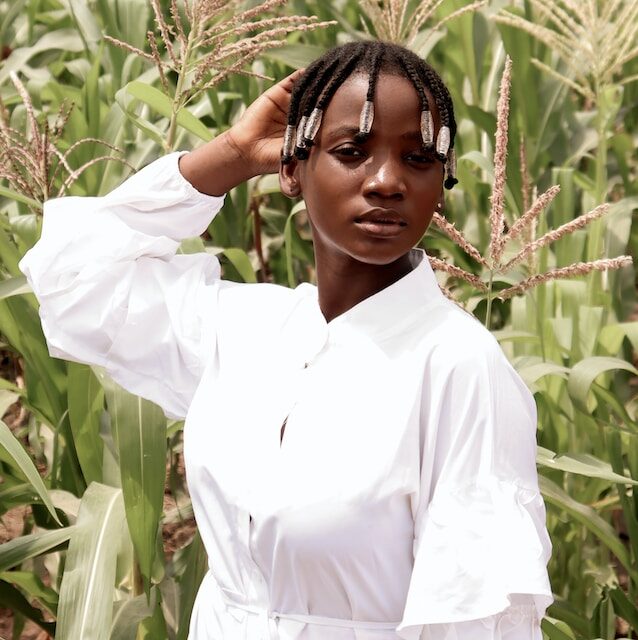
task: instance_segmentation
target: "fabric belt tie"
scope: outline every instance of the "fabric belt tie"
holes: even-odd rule
[[[279,635],[277,621],[281,619],[307,624],[331,627],[365,630],[383,630],[394,631],[401,621],[393,622],[364,621],[305,614],[294,614],[277,612],[264,607],[248,604],[234,600],[224,589],[219,588],[222,599],[227,607],[238,609],[257,616],[260,621],[260,626],[268,640],[279,640]]]

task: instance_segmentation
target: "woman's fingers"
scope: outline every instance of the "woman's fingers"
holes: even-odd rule
[[[263,95],[269,98],[279,105],[286,105],[286,109],[290,100],[290,96],[294,85],[298,78],[304,73],[305,69],[299,69],[292,73],[268,89]]]
[[[301,68],[296,70],[283,79],[273,87],[280,87],[289,93],[291,92],[295,82],[302,76],[305,71],[305,68]]]

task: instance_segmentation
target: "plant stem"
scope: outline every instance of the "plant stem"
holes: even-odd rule
[[[183,56],[180,70],[178,76],[172,107],[172,113],[170,121],[165,144],[165,148],[167,152],[172,151],[175,140],[178,113],[182,107],[182,92],[185,80],[187,74],[188,64],[191,52],[193,39],[194,25],[192,25],[188,35],[187,44]]]
[[[488,286],[487,299],[487,304],[485,322],[485,327],[490,331],[491,325],[491,316],[492,298],[493,272],[494,271],[490,270],[490,274]]]
[[[595,207],[605,201],[607,193],[607,135],[602,91],[601,86],[596,85],[596,102],[597,108],[596,125],[598,140],[595,163],[595,182],[594,191]],[[588,235],[587,256],[588,261],[596,260],[602,257],[604,224],[602,218],[592,222]],[[602,286],[602,273],[594,272],[588,276],[587,292],[588,304],[593,306],[600,297]]]

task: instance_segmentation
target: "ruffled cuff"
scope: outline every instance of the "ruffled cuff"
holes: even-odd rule
[[[524,488],[509,482],[492,478],[458,489],[438,488],[421,523],[416,523],[415,560],[403,618],[397,629],[398,636],[406,640],[419,640],[424,626],[481,620],[503,612],[516,602],[517,594],[531,595],[537,618],[541,619],[552,598],[546,567],[551,553],[551,543],[545,527],[545,506],[538,491]]]
[[[542,640],[542,634],[537,614],[536,606],[532,604],[514,604],[501,613],[484,619],[446,624],[426,625],[423,630],[419,640]],[[517,596],[519,600],[531,599],[531,596]]]

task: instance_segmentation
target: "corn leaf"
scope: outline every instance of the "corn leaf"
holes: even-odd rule
[[[121,482],[126,512],[126,518],[147,593],[149,589],[156,549],[156,541],[163,503],[166,457],[166,418],[158,406],[148,401],[128,393],[103,373],[99,377],[105,391],[120,462]]]
[[[26,571],[6,571],[0,573],[0,580],[10,583],[27,593],[29,597],[38,599],[51,613],[56,614],[58,601],[58,593],[52,588],[44,585],[41,579],[32,572]]]
[[[0,572],[6,571],[16,566],[29,559],[44,553],[67,542],[75,530],[75,526],[54,530],[48,530],[15,538],[1,545],[0,546]]]
[[[225,248],[222,252],[239,273],[244,282],[252,283],[256,283],[257,279],[249,258],[244,250],[237,248]]]
[[[24,476],[29,482],[44,504],[55,521],[61,525],[53,504],[42,479],[31,459],[22,446],[12,433],[8,426],[2,421],[0,421],[0,444],[8,454],[13,464]]]
[[[21,203],[26,204],[38,210],[42,208],[42,204],[36,200],[22,194],[7,187],[0,185],[0,196],[8,198]]]
[[[102,481],[103,442],[99,434],[100,418],[104,405],[104,392],[98,380],[89,367],[73,363],[68,363],[68,378],[69,382],[67,394],[68,399],[69,419],[79,462],[87,484],[94,481]]]
[[[87,489],[82,499],[80,510],[67,553],[65,570],[61,585],[58,612],[57,638],[81,638],[85,640],[108,640],[111,624],[113,593],[119,536],[125,519],[121,490],[93,482]]]
[[[131,599],[115,603],[112,625],[109,640],[136,640],[137,636],[139,623],[143,620],[152,615],[156,605],[157,596],[157,592],[154,587],[151,591],[150,603],[145,594],[142,594]]]
[[[0,605],[11,610],[14,614],[18,613],[33,621],[50,634],[54,633],[55,626],[53,622],[49,622],[45,621],[40,610],[32,605],[22,593],[19,589],[5,581],[0,579]]]
[[[537,455],[536,459],[537,463],[548,468],[574,473],[590,477],[595,477],[611,481],[609,482],[638,485],[637,481],[614,472],[611,465],[589,454],[577,454],[579,453],[558,455],[552,451],[539,446],[537,449]]]
[[[173,113],[173,105],[169,97],[153,86],[137,81],[132,81],[124,88],[128,93],[150,107],[161,115],[167,118],[171,118]],[[199,138],[204,141],[210,141],[213,136],[207,127],[195,116],[185,108],[181,108],[177,114],[177,123],[182,127]]]
[[[575,500],[556,484],[541,474],[539,481],[541,490],[546,502],[566,512],[576,520],[585,526],[604,545],[614,554],[625,568],[633,580],[638,580],[638,570],[632,562],[629,552],[612,527],[596,513],[594,509]]]
[[[587,400],[588,394],[595,379],[600,375],[606,372],[614,370],[626,370],[638,376],[638,370],[628,362],[618,358],[599,356],[592,356],[578,362],[573,366],[568,380],[567,389],[575,404],[586,414],[589,410]]]

